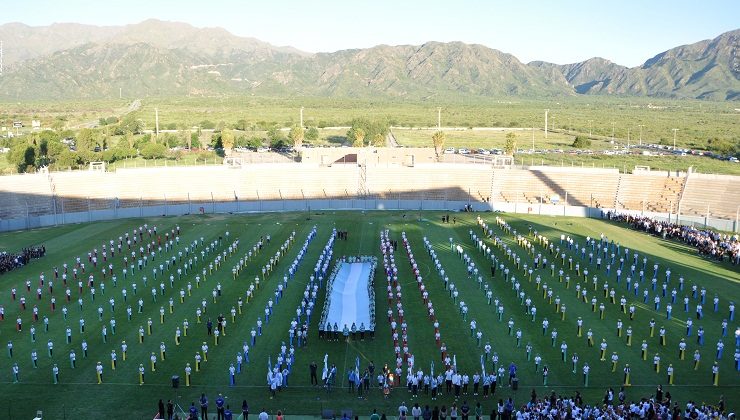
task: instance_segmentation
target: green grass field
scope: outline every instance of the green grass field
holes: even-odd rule
[[[46,418],[152,419],[159,398],[176,400],[185,408],[203,392],[209,396],[212,414],[217,393],[222,392],[234,409],[246,398],[254,415],[264,406],[273,414],[279,409],[288,415],[318,415],[322,409],[354,408],[356,414],[367,416],[373,407],[392,416],[400,402],[413,403],[405,387],[393,389],[387,401],[375,387],[367,399],[360,400],[346,391],[347,373],[359,355],[363,369],[371,359],[378,368],[395,360],[385,315],[388,308],[381,258],[375,278],[377,325],[376,339],[363,342],[322,342],[317,337],[318,310],[312,318],[308,348],[298,349],[290,386],[271,401],[264,382],[268,355],[274,363],[281,341],[287,341],[289,324],[311,271],[333,227],[350,232],[348,241],[336,240],[334,255],[373,255],[380,258],[379,232],[390,228],[390,237],[401,242],[401,232],[406,232],[439,319],[441,335],[462,370],[471,374],[478,369],[481,351],[424,251],[423,237],[430,239],[447,273],[470,308],[468,316],[477,320],[485,341],[489,340],[505,366],[513,361],[519,365],[520,390],[500,386],[494,399],[482,400],[484,413],[489,413],[495,401],[512,395],[520,406],[528,401],[532,387],[542,396],[554,391],[568,396],[580,389],[587,402],[598,403],[607,387],[620,388],[624,363],[632,366],[632,386],[627,391],[628,400],[650,395],[660,383],[683,405],[688,399],[715,404],[723,393],[731,409],[736,410],[740,376],[733,364],[735,322],[730,322],[720,365],[720,387],[711,386],[711,367],[729,300],[740,301],[740,273],[736,267],[704,260],[683,244],[665,241],[598,220],[514,215],[502,216],[520,232],[527,234],[529,224],[558,244],[562,232],[583,243],[585,236],[597,237],[601,233],[648,258],[647,283],[654,263],[672,267],[671,289],[683,275],[688,289],[694,284],[708,289],[704,320],[695,322],[684,361],[678,358],[678,340],[685,335],[686,315],[693,317],[694,299],[689,314],[684,313],[680,293],[670,321],[665,320],[665,298],[658,313],[631,293],[624,296],[638,307],[634,322],[603,297],[601,288],[607,273],[598,270],[598,292],[588,283],[588,293],[607,305],[605,320],[600,320],[589,304],[577,301],[574,288],[579,279],[574,271],[566,270],[573,279],[569,288],[546,270],[537,271],[567,308],[565,321],[543,297],[534,280],[530,281],[509,260],[503,259],[539,310],[534,323],[500,272],[491,279],[488,261],[469,240],[469,229],[480,235],[474,214],[456,214],[457,224],[441,224],[439,212],[331,212],[299,213],[136,219],[56,227],[0,235],[0,250],[16,250],[32,244],[46,244],[47,256],[11,273],[0,276],[0,303],[5,309],[5,320],[0,323],[0,343],[14,342],[13,358],[0,354],[0,388],[8,418],[27,419],[42,409]],[[40,304],[34,295],[40,271],[52,279],[53,269],[86,253],[145,223],[157,226],[161,234],[179,224],[183,231],[178,249],[203,236],[207,244],[229,230],[231,239],[241,240],[237,256],[244,255],[262,235],[272,235],[272,242],[233,280],[231,269],[238,257],[232,255],[196,289],[193,272],[182,278],[154,302],[138,271],[123,281],[116,254],[117,288],[107,278],[105,294],[99,292],[94,303],[85,287],[83,311],[77,306],[77,284],[71,284],[73,301],[67,305],[61,280],[53,282],[58,309],[51,313],[47,288]],[[191,387],[184,387],[184,368],[207,338],[204,324],[196,324],[195,310],[203,298],[209,302],[206,316],[227,315],[260,269],[294,229],[297,239],[235,322],[230,322],[218,346],[209,340],[210,352],[199,373],[193,372]],[[410,271],[403,247],[395,251],[409,331],[409,344],[418,364],[426,370],[433,360],[437,371],[441,365],[432,327]],[[237,378],[235,387],[228,387],[228,369],[280,280],[315,224],[319,232],[264,332],[250,352],[250,362]],[[449,238],[462,246],[481,270],[485,280],[505,306],[504,322],[500,322],[476,282],[468,279],[465,264],[450,251]],[[309,362],[321,363],[324,353],[338,366],[338,386],[330,395],[309,385]],[[32,343],[28,330],[33,323],[30,309],[23,312],[9,294],[12,287],[51,320],[48,334],[38,321],[36,343]],[[550,369],[549,386],[542,386],[542,378],[523,352],[527,341]],[[534,258],[494,226],[495,213],[479,214],[528,265]],[[616,373],[611,371],[611,363],[599,361],[598,343],[603,337],[620,358]],[[692,355],[697,348],[696,331],[701,324],[706,332],[699,370],[693,370]],[[631,348],[615,332],[618,317],[635,330]],[[591,328],[598,345],[589,349],[585,337],[576,337],[576,318],[584,319],[584,331]],[[155,373],[149,371],[149,354],[159,351],[159,342],[167,344],[167,360],[158,362]],[[546,317],[559,332],[557,348],[541,331],[541,320]],[[524,334],[521,349],[508,333],[506,322],[511,317]],[[174,331],[186,317],[192,326],[180,346],[175,346]],[[100,328],[114,316],[118,323],[116,334],[103,343]],[[153,333],[138,344],[137,330],[150,317],[154,320]],[[159,307],[174,297],[174,314],[166,313],[164,325],[159,322]],[[127,287],[134,319],[127,321],[121,289]],[[588,389],[583,387],[580,369],[585,361],[592,367]],[[194,285],[192,295],[179,304],[179,291],[188,281]],[[668,386],[664,368],[671,362],[675,368],[675,385]],[[95,361],[104,363],[104,384],[96,385]],[[656,335],[661,325],[667,328],[668,346],[661,348]],[[580,356],[578,374],[571,373],[570,355],[576,351]],[[640,359],[640,344],[644,338],[649,342],[649,361]],[[659,351],[662,358],[660,374],[652,371],[652,356]],[[608,284],[616,289],[618,302],[626,283],[616,284],[614,270]],[[20,384],[12,383],[11,364],[17,362],[20,368]],[[59,365],[61,384],[52,385],[52,363]],[[138,363],[147,367],[144,386],[138,386]],[[568,362],[560,361],[560,341],[568,342]],[[68,355],[71,347],[78,353],[77,369],[71,369]],[[112,372],[109,353],[115,348],[119,354],[117,369]],[[127,361],[121,361],[120,342],[125,339],[129,346]],[[210,294],[219,282],[224,293],[214,304]],[[84,337],[89,344],[89,357],[83,359],[79,344]],[[64,331],[67,324],[73,331],[72,345],[65,344]],[[38,369],[33,368],[29,353],[35,348],[39,355]],[[720,298],[720,313],[713,312],[711,301],[716,293]],[[144,313],[137,313],[134,297],[144,298]],[[181,375],[181,388],[173,390],[170,376]],[[15,332],[15,318],[22,312],[23,332]],[[649,337],[649,318],[657,320],[655,337]],[[47,357],[46,341],[54,341],[54,358]],[[84,335],[79,332],[78,322],[83,316],[87,324]],[[444,396],[433,403],[451,405],[453,398]],[[60,308],[66,304],[69,309],[68,321],[64,321]],[[110,312],[108,298],[116,298],[115,314]],[[323,308],[325,294],[320,292],[316,307]],[[104,307],[103,321],[98,321],[97,305]],[[138,282],[138,296],[132,295],[131,282]],[[432,401],[422,393],[417,401],[426,404]],[[480,397],[464,396],[472,406]],[[26,279],[34,285],[30,293],[25,290]]]

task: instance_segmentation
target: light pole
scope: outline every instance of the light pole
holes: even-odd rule
[[[303,115],[304,107],[301,107],[300,110],[300,127],[302,128],[304,127],[303,120]]]
[[[612,143],[614,142],[615,138],[615,122],[612,122]]]
[[[548,136],[548,117],[549,109],[545,109],[545,136],[546,140]]]
[[[641,147],[642,143],[642,130],[645,125],[643,124],[641,124],[637,126],[640,128],[639,140],[639,144]]]
[[[589,126],[589,137],[593,136],[592,135],[592,124],[593,120],[588,120]]]
[[[535,148],[535,142],[534,127],[532,127],[532,152],[534,152]]]
[[[438,131],[441,131],[441,107],[438,107],[438,123],[437,125]]]
[[[628,128],[627,135],[627,149],[629,153],[630,143],[630,128]]]
[[[676,148],[676,132],[680,130],[676,128],[673,128],[672,130],[674,135],[673,138],[673,149],[675,152]]]

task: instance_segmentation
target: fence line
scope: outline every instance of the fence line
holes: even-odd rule
[[[77,223],[144,217],[161,217],[200,214],[234,214],[272,212],[333,210],[367,211],[374,210],[394,210],[417,211],[433,210],[444,211],[462,211],[466,205],[474,211],[496,211],[525,214],[597,218],[603,218],[606,211],[615,209],[563,205],[498,202],[482,202],[471,200],[448,200],[417,198],[397,198],[365,198],[288,199],[278,200],[248,200],[218,201],[214,199],[172,203],[165,202],[154,205],[146,205],[142,202],[133,207],[119,207],[117,200],[111,200],[108,208],[91,209],[88,199],[88,209],[84,211],[66,212],[63,204],[53,214],[31,215],[27,210],[25,216],[0,220],[0,231],[10,231]],[[623,212],[637,214],[698,227],[708,227],[725,231],[739,231],[738,221],[698,216],[691,216],[633,210],[619,210]]]

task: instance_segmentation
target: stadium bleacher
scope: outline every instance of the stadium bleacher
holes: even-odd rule
[[[664,172],[637,171],[633,174],[620,174],[617,170],[561,167],[504,168],[481,165],[439,163],[410,166],[390,163],[369,165],[345,164],[324,165],[301,163],[246,164],[238,168],[219,166],[120,169],[114,172],[77,171],[0,177],[0,218],[7,219],[46,214],[80,212],[93,210],[174,204],[270,200],[335,199],[358,199],[439,200],[500,203],[549,204],[668,213],[677,213],[681,202],[681,214],[734,219],[740,200],[740,177],[697,174],[670,175]]]
[[[740,207],[740,177],[735,176],[721,175],[689,174],[681,202],[682,214],[720,218],[731,219],[735,218]]]

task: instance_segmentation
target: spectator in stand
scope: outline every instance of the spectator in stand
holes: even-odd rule
[[[665,239],[672,239],[684,242],[696,248],[700,254],[719,261],[729,260],[734,265],[740,265],[740,236],[720,233],[709,230],[701,230],[696,228],[658,220],[643,216],[616,213],[611,211],[606,213],[607,219],[629,224],[633,229],[640,230]]]

